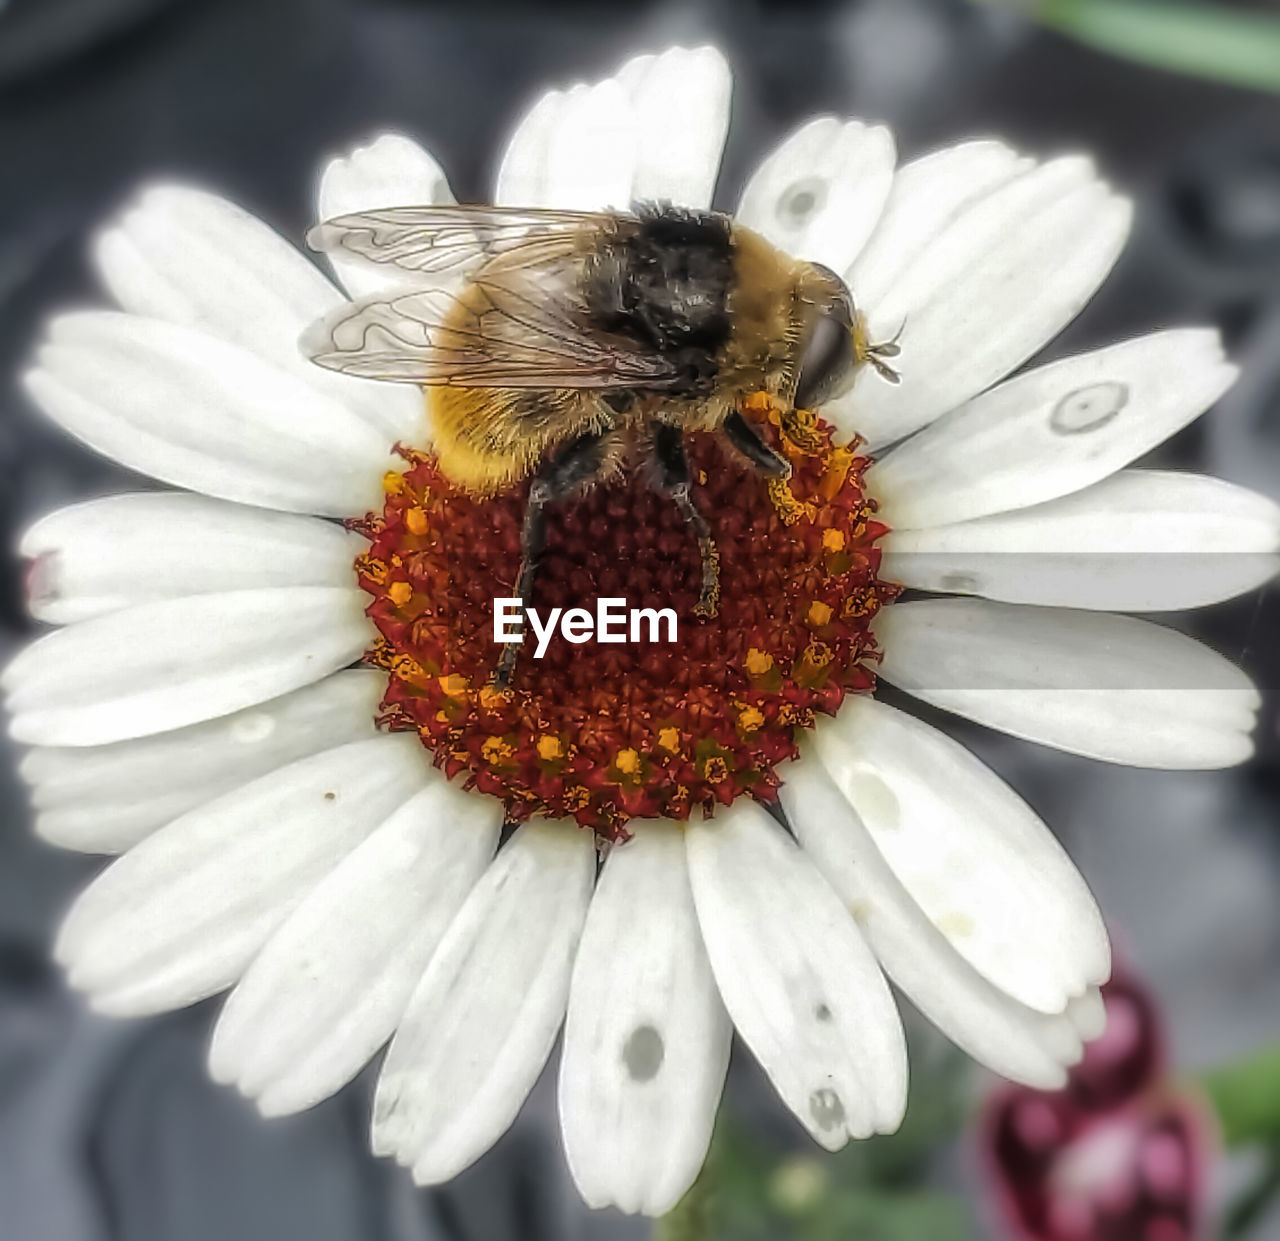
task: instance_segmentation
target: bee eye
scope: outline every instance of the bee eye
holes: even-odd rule
[[[794,400],[798,408],[815,408],[836,391],[843,379],[852,372],[854,365],[854,340],[851,328],[851,315],[849,305],[840,299],[816,323],[805,346],[801,362]]]

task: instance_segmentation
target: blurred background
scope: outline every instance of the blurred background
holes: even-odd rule
[[[315,173],[322,159],[390,127],[414,135],[440,159],[460,200],[483,200],[512,124],[542,88],[607,75],[628,55],[677,43],[717,42],[735,66],[735,111],[716,205],[729,208],[756,160],[802,118],[824,110],[890,123],[904,159],[966,136],[996,135],[1039,155],[1084,148],[1139,205],[1134,236],[1110,282],[1049,353],[1068,353],[1158,326],[1216,322],[1244,374],[1218,408],[1162,449],[1152,463],[1204,469],[1280,498],[1280,8],[1268,4],[1170,8],[1137,0],[966,3],[962,0],[678,0],[521,4],[486,0],[0,0],[0,556],[0,660],[27,639],[15,534],[35,517],[71,500],[148,484],[82,448],[36,416],[13,380],[43,318],[54,309],[98,299],[85,258],[87,235],[145,177],[179,178],[216,188],[295,237],[310,223]],[[960,1241],[1017,1237],[1064,1241],[1189,1241],[1193,1237],[1280,1239],[1280,587],[1183,619],[1268,688],[1257,759],[1238,771],[1184,774],[1119,770],[938,720],[1008,778],[1058,832],[1098,894],[1126,963],[1109,1034],[1061,1097],[1006,1094],[923,1028],[914,1032],[912,1105],[903,1134],[825,1157],[807,1142],[744,1054],[736,1056],[711,1164],[692,1196],[657,1235],[694,1241]],[[582,1208],[563,1169],[550,1083],[543,1081],[511,1134],[452,1186],[426,1194],[367,1152],[369,1073],[311,1114],[269,1123],[204,1076],[210,1005],[147,1023],[113,1023],[90,1017],[48,965],[48,943],[61,910],[101,862],[52,850],[32,838],[12,746],[0,751],[0,1241],[640,1241],[651,1225]]]

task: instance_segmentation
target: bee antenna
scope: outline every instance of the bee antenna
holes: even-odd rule
[[[881,378],[894,385],[901,383],[901,375],[874,353],[869,355],[868,360]]]

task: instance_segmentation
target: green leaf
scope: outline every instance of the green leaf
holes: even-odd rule
[[[1031,0],[1031,14],[1041,22],[1091,47],[1152,66],[1243,87],[1280,91],[1280,17],[1211,5],[1164,3],[1154,0]]]
[[[1272,1144],[1280,1143],[1280,1044],[1276,1044],[1201,1076],[1200,1083],[1216,1110],[1226,1145],[1233,1146],[1261,1142]]]

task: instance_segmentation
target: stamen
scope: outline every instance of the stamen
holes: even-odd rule
[[[831,442],[831,429],[807,410],[783,417],[774,402],[750,412],[762,437],[793,464],[793,478],[778,491],[709,435],[689,436],[695,502],[710,528],[720,558],[717,615],[696,617],[701,581],[699,550],[675,507],[651,489],[638,470],[549,511],[545,550],[531,603],[544,617],[554,608],[594,607],[599,597],[622,597],[631,608],[674,608],[680,623],[675,644],[643,629],[635,643],[569,643],[557,633],[539,660],[527,639],[508,689],[489,684],[504,647],[493,641],[493,600],[510,596],[518,570],[526,483],[492,499],[478,499],[452,487],[428,454],[401,448],[407,469],[384,480],[384,511],[347,524],[372,543],[354,564],[380,637],[365,659],[389,677],[378,720],[383,728],[415,731],[443,771],[472,789],[500,798],[513,822],[535,814],[572,817],[605,840],[626,839],[638,818],[708,814],[745,793],[761,801],[775,800],[780,764],[797,756],[797,732],[837,709],[845,694],[870,691],[877,651],[869,621],[899,590],[879,579],[879,539],[886,531],[860,487],[868,459]]]

